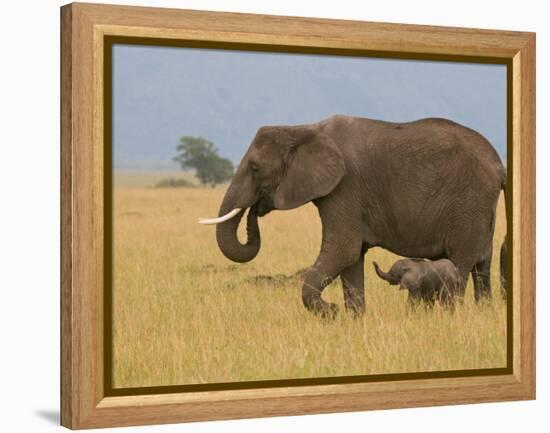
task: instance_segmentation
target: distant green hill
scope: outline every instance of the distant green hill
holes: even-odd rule
[[[259,127],[270,124],[294,124],[315,122],[336,113],[398,121],[413,120],[424,117],[447,117],[477,130],[487,137],[504,158],[506,135],[506,72],[504,66],[336,57],[236,52],[190,49],[129,46],[115,46],[113,87],[114,113],[114,164],[117,169],[162,170],[178,169],[172,160],[180,135],[202,136],[214,142],[220,150],[220,154],[238,163]]]

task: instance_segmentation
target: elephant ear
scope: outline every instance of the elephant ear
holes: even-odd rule
[[[408,290],[412,292],[416,292],[420,287],[423,279],[426,273],[422,271],[417,271],[407,270],[403,275],[400,284],[400,290],[404,290],[404,289]]]
[[[281,139],[283,143],[289,146],[285,172],[279,185],[274,194],[274,205],[276,209],[286,210],[295,208],[305,204],[315,199],[329,194],[340,182],[346,171],[342,154],[332,139],[326,135],[310,127],[295,127],[285,132]]]

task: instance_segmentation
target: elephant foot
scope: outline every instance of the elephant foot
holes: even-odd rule
[[[358,319],[362,318],[365,312],[365,307],[364,303],[362,304],[346,304],[346,308],[347,312],[351,315],[353,319]]]
[[[492,300],[492,295],[491,291],[483,290],[485,291],[480,291],[479,293],[475,294],[474,299],[476,303],[490,303]]]
[[[465,302],[463,297],[451,295],[452,296],[440,296],[439,302],[442,308],[452,313],[454,313],[456,310],[457,305],[461,305]]]
[[[336,304],[327,302],[318,297],[319,298],[304,298],[303,301],[305,307],[312,313],[319,316],[322,320],[327,321],[333,321],[338,314],[339,309]]]
[[[325,301],[325,305],[316,313],[320,315],[320,316],[323,321],[329,322],[333,321],[337,317],[339,309],[339,308],[336,304],[332,303],[326,303]]]

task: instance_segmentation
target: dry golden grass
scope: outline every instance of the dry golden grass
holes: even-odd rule
[[[154,187],[159,182],[164,179],[183,179],[195,184],[199,184],[197,180],[191,172],[178,170],[168,171],[149,171],[125,170],[118,170],[114,172],[113,179],[115,186],[127,188],[141,188]]]
[[[198,216],[216,216],[224,189],[157,189],[116,187],[114,193],[113,382],[115,387],[130,387],[408,372],[504,367],[506,363],[506,307],[499,295],[498,253],[506,230],[503,202],[499,203],[492,274],[494,301],[480,306],[473,302],[472,285],[470,279],[465,303],[453,314],[436,306],[433,311],[417,310],[411,313],[406,309],[406,293],[388,285],[374,274],[371,266],[374,259],[386,270],[398,257],[381,249],[370,250],[366,257],[366,284],[367,312],[361,320],[354,320],[344,313],[340,282],[331,284],[324,292],[324,298],[341,305],[341,313],[333,323],[325,324],[305,310],[301,302],[301,279],[293,274],[314,263],[320,244],[320,223],[314,205],[287,212],[273,212],[261,220],[262,248],[255,261],[240,265],[226,260],[217,248],[214,228],[196,224]]]

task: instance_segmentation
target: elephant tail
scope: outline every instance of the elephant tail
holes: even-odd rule
[[[501,288],[501,292],[504,298],[507,293],[508,279],[508,255],[507,236],[507,232],[501,245],[500,256],[500,268]],[[510,218],[509,211],[509,204],[507,198],[506,190],[507,180],[507,176],[505,172],[501,184],[501,189],[504,194],[505,212],[507,224]]]

